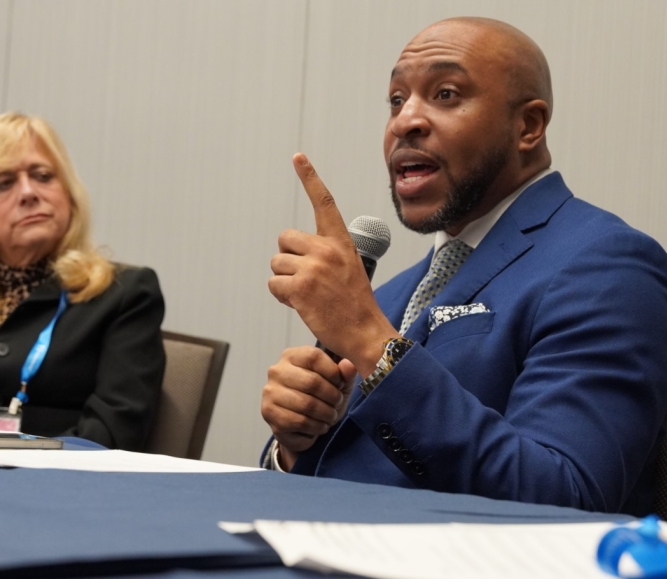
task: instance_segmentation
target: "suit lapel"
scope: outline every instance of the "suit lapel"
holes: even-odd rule
[[[56,280],[52,278],[47,280],[32,291],[25,302],[34,302],[55,301],[59,300],[61,290]]]
[[[422,343],[428,336],[428,318],[431,307],[441,305],[463,305],[471,302],[476,294],[509,265],[518,259],[533,247],[533,241],[523,232],[545,225],[558,208],[572,195],[565,185],[559,173],[553,172],[525,190],[520,196],[501,217],[441,292],[424,310],[406,333],[406,337]],[[431,252],[422,273],[410,286],[408,299],[428,268]],[[403,315],[401,310],[398,324]],[[395,323],[393,316],[390,320]]]

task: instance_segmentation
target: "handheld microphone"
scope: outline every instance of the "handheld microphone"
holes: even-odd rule
[[[348,231],[361,257],[365,267],[366,273],[371,281],[377,264],[377,260],[384,255],[390,246],[391,238],[389,228],[385,222],[379,218],[367,216],[359,216],[351,222],[348,227]]]
[[[371,281],[377,265],[377,260],[384,255],[390,246],[391,236],[388,225],[380,218],[368,216],[359,216],[352,221],[348,227],[348,231],[355,245],[364,265],[365,270],[369,280]],[[317,340],[316,347],[323,349],[337,364],[342,358],[326,348],[318,341]]]

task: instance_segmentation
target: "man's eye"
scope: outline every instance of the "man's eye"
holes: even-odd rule
[[[437,94],[437,98],[441,100],[448,100],[453,98],[454,97],[454,93],[452,90],[448,89],[440,89]]]
[[[403,98],[399,96],[394,95],[389,98],[390,107],[394,108],[399,107],[403,104]]]

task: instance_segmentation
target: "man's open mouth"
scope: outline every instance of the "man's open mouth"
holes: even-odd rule
[[[413,182],[429,175],[437,171],[437,166],[423,163],[407,162],[402,162],[398,168],[397,172],[401,180],[406,183]]]

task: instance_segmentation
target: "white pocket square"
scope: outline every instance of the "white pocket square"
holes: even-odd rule
[[[483,313],[487,313],[491,311],[482,303],[473,303],[473,304],[453,306],[435,306],[430,309],[429,320],[429,330],[431,332],[440,325],[456,318],[472,314]]]

